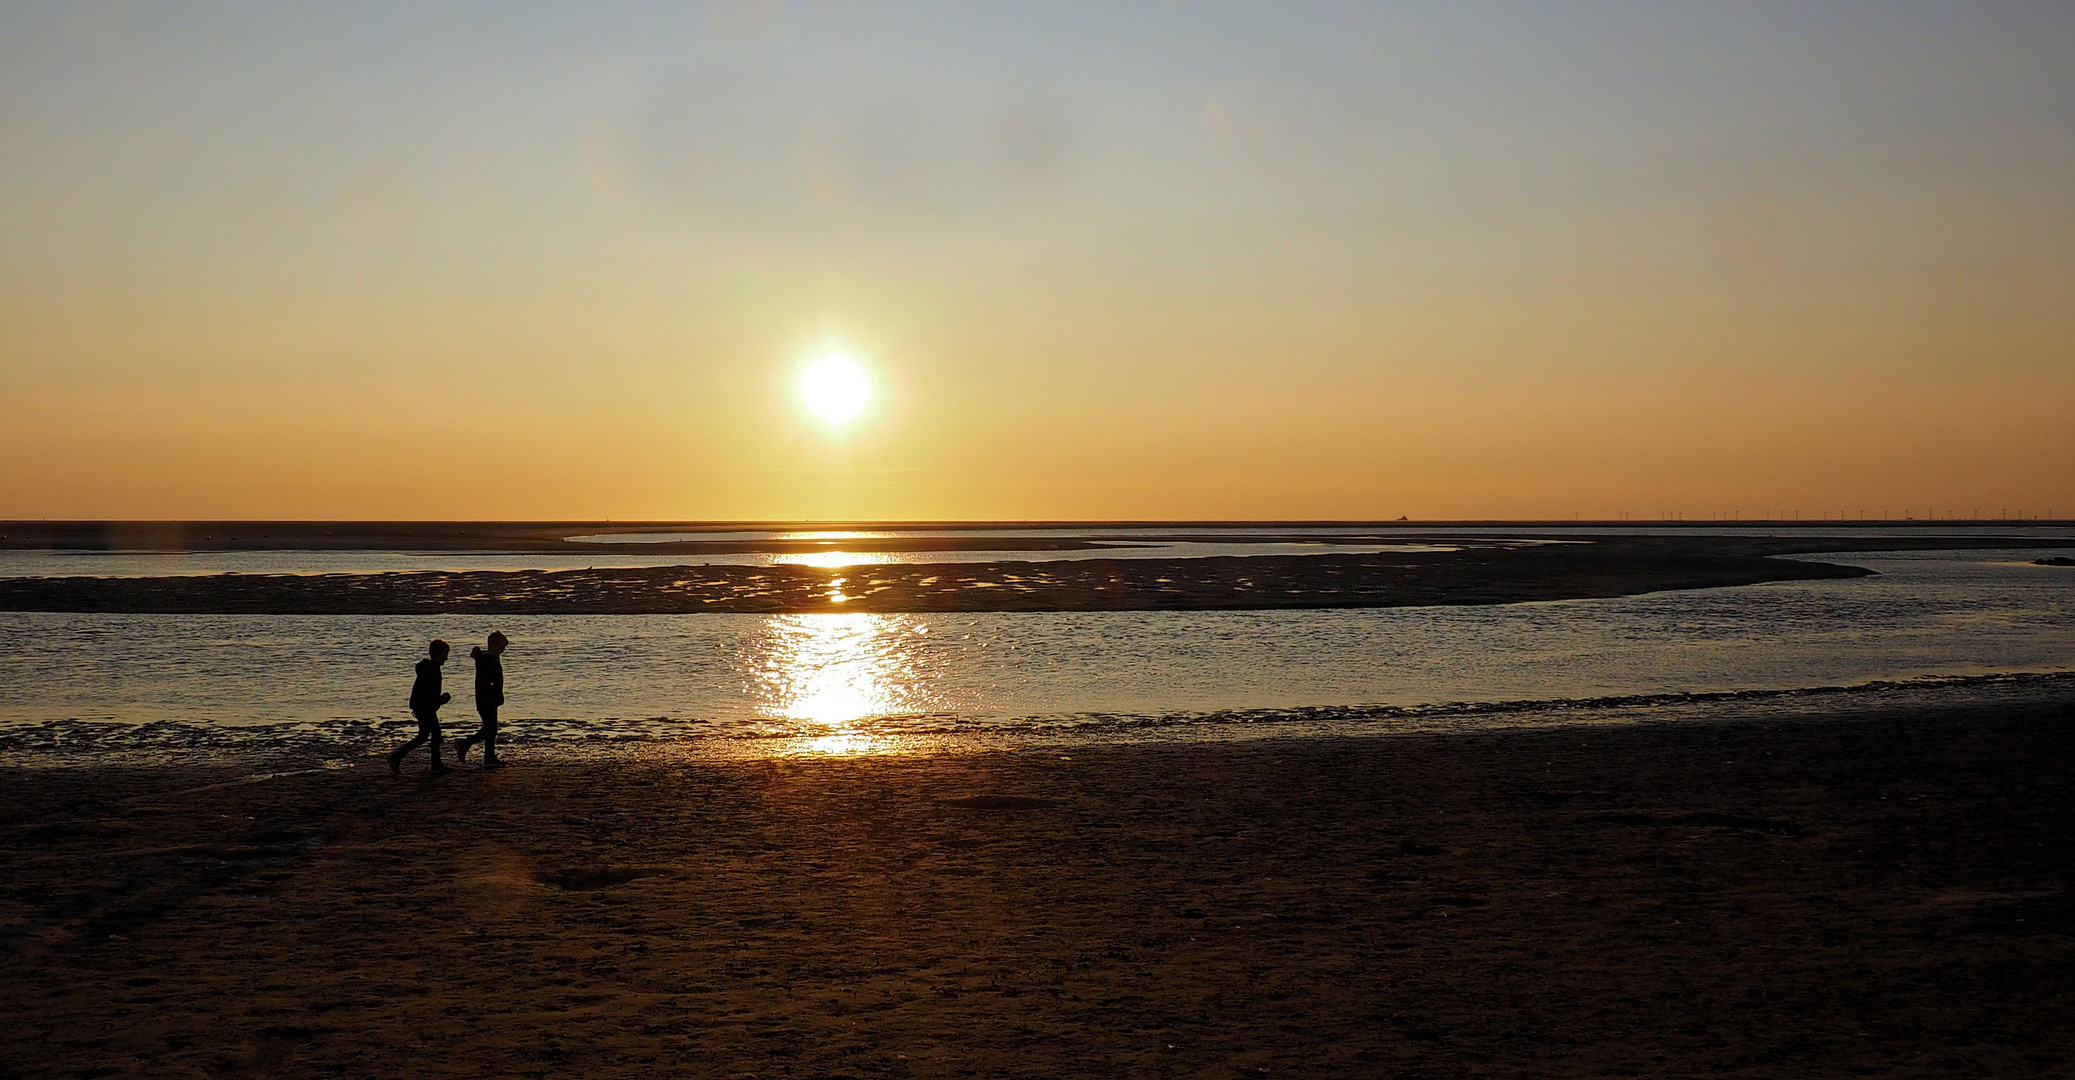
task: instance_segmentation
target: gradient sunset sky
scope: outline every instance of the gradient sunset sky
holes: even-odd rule
[[[1983,3],[1344,4],[1100,3],[323,4],[111,3],[0,3],[0,518],[1347,519],[2075,513],[2075,5]],[[829,347],[859,358],[875,390],[864,416],[839,429],[802,411],[798,373]]]

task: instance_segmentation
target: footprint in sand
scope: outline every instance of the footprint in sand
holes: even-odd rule
[[[659,868],[590,868],[553,872],[544,871],[534,875],[534,881],[559,891],[595,891],[620,886],[641,878],[667,875],[670,871]]]
[[[1049,809],[1061,805],[1061,800],[1041,798],[991,795],[985,795],[946,800],[945,805],[961,809],[976,810],[1026,810]]]

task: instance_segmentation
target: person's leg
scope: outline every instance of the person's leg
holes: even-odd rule
[[[438,773],[452,771],[442,762],[442,752],[443,738],[437,717],[430,719],[430,740],[431,772]]]
[[[484,768],[495,767],[500,764],[496,750],[496,738],[499,726],[496,707],[492,706],[483,712],[483,724],[479,737],[484,746]]]
[[[454,743],[457,763],[465,763],[466,755],[469,748],[478,743],[487,743],[495,728],[495,708],[478,705],[478,711],[481,718],[481,724],[476,732]],[[494,758],[494,749],[486,749],[486,760]]]
[[[415,737],[388,755],[388,762],[392,773],[398,773],[403,760],[410,752],[428,741],[429,736],[426,722],[423,717],[418,717],[419,728]],[[436,731],[436,724],[432,730]]]

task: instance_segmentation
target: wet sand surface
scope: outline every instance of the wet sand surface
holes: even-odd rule
[[[232,574],[186,577],[81,577],[0,579],[0,610],[95,612],[305,614],[511,614],[1243,610],[1505,603],[1630,595],[1644,592],[1868,575],[1864,568],[1767,557],[1809,545],[1700,537],[1650,538],[1529,547],[1475,546],[1453,551],[1411,551],[1380,554],[1177,558],[847,566],[682,566],[554,571],[486,571],[303,575]]]
[[[1835,536],[1572,534],[1559,543],[1483,532],[1454,535],[1380,528],[1319,543],[1322,554],[1102,558],[1101,545],[1212,541],[1231,545],[1320,540],[1297,525],[1265,524],[1193,535],[1153,526],[1092,536],[1015,537],[997,534],[1002,526],[966,527],[973,535],[931,538],[898,531],[860,539],[721,539],[633,545],[566,541],[574,533],[684,528],[663,523],[25,523],[0,523],[0,549],[211,551],[462,551],[479,553],[683,557],[685,565],[610,568],[336,573],[230,573],[184,576],[0,577],[0,611],[277,614],[587,614],[1212,610],[1308,609],[1492,604],[1624,596],[1658,591],[1866,576],[1866,568],[1779,556],[1907,550],[2066,547],[2066,539],[1985,531],[1976,535]],[[700,557],[749,552],[773,554],[1018,550],[1086,551],[1089,557],[1066,560],[812,565],[704,565]],[[1398,551],[1331,554],[1334,544],[1409,544]],[[706,534],[726,537],[725,526],[705,526]]]
[[[2075,1069],[2075,752],[2069,708],[2050,704],[1794,722],[1742,722],[1226,743],[1147,743],[870,758],[697,759],[657,749],[642,757],[519,761],[501,772],[391,777],[379,763],[251,780],[254,767],[12,769],[0,775],[0,1073],[24,1076],[1740,1076],[2048,1076]]]

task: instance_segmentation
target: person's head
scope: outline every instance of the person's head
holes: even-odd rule
[[[437,663],[444,663],[450,654],[450,645],[442,639],[434,639],[429,644],[428,649],[429,657]]]
[[[489,652],[494,655],[502,653],[508,646],[508,639],[502,631],[492,631],[488,636],[487,643]]]

